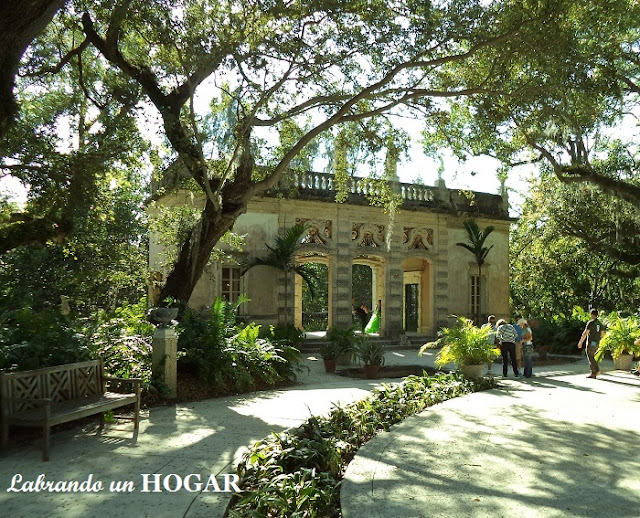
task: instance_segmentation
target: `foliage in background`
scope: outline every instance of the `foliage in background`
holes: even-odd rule
[[[522,206],[522,215],[511,232],[510,251],[512,306],[532,317],[545,317],[549,315],[570,314],[574,306],[593,307],[607,311],[635,311],[640,305],[640,212],[632,204],[600,192],[589,186],[563,185],[551,176],[545,174],[541,179],[531,181]]]
[[[359,308],[364,302],[371,311],[373,308],[372,304],[374,304],[372,292],[372,287],[373,279],[372,270],[370,266],[359,264],[353,264],[352,269],[352,296],[354,299],[354,304]],[[357,325],[361,324],[357,321]]]
[[[49,243],[39,248],[22,246],[2,255],[0,263],[0,307],[11,308],[27,305],[36,310],[59,304],[61,295],[67,297],[71,308],[76,315],[88,316],[98,310],[112,310],[124,303],[135,303],[144,295],[147,281],[147,234],[141,213],[142,193],[140,187],[141,180],[136,173],[123,172],[109,175],[109,181],[96,187],[94,195],[95,202],[74,225],[74,233],[63,243]]]
[[[125,304],[109,313],[101,312],[96,322],[91,324],[91,347],[95,354],[102,356],[105,362],[105,368],[109,375],[127,378],[140,378],[147,384],[151,382],[152,376],[152,339],[155,328],[146,318],[147,308],[147,298],[142,298],[139,302],[132,304]]]
[[[39,311],[35,311],[27,306],[13,311],[4,309],[0,315],[0,369],[17,370],[28,370],[91,359],[90,342],[82,332],[78,322],[62,314],[56,307]]]
[[[263,516],[288,518],[294,516],[324,518],[340,516],[339,489],[346,467],[361,446],[383,430],[388,430],[394,424],[435,404],[458,396],[494,387],[494,379],[474,382],[455,374],[440,374],[433,377],[408,376],[398,387],[385,386],[368,397],[345,407],[336,407],[327,417],[313,417],[299,427],[276,433],[260,442],[243,455],[243,460],[237,468],[243,493],[234,496],[227,515],[231,518],[246,516]]]
[[[289,331],[286,338],[270,339],[260,337],[260,327],[254,324],[242,325],[236,323],[237,310],[243,299],[233,304],[218,297],[207,315],[187,308],[184,313],[178,326],[179,335],[178,346],[181,356],[177,365],[181,372],[194,374],[202,381],[216,386],[220,393],[236,393],[295,380],[299,357],[299,351],[291,345],[293,333]]]
[[[313,295],[306,283],[302,283],[302,296],[303,326],[305,331],[326,331],[328,324],[328,266],[324,264],[311,262],[306,264],[308,268],[314,272],[315,282],[315,289]]]

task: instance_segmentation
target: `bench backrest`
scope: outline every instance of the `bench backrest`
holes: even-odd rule
[[[11,415],[34,407],[26,400],[48,398],[55,402],[80,399],[86,396],[104,394],[103,363],[100,359],[76,363],[56,366],[27,371],[4,373],[0,371],[0,397],[5,398],[13,398],[26,401],[3,401],[3,411]]]

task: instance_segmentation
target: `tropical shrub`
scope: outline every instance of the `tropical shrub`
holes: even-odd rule
[[[260,327],[253,324],[245,325],[236,323],[237,310],[243,299],[232,304],[219,297],[206,315],[187,308],[178,326],[179,335],[178,346],[180,353],[178,365],[180,372],[194,374],[204,383],[216,385],[220,393],[235,393],[274,385],[281,382],[295,380],[297,367],[299,362],[299,351],[290,344],[300,336],[289,329],[285,338],[274,340],[260,336]]]
[[[500,355],[500,351],[487,341],[492,331],[489,327],[476,327],[471,320],[464,317],[458,317],[458,326],[442,328],[440,332],[440,341],[443,345],[436,357],[436,365],[441,367],[453,362],[456,366],[484,364],[493,360]],[[421,354],[428,348],[428,344],[421,348],[419,354]]]
[[[5,310],[0,316],[0,369],[17,370],[28,370],[90,359],[91,353],[87,337],[81,333],[78,324],[67,316],[60,313],[57,307],[35,312],[31,307],[24,307],[13,311]]]
[[[99,355],[104,359],[106,372],[112,376],[128,378],[140,378],[146,383],[150,383],[152,376],[152,339],[155,327],[146,319],[147,303],[146,298],[142,298],[137,304],[126,304],[117,308],[113,312],[100,314],[91,332],[91,347],[94,354]]]
[[[640,344],[636,345],[636,341],[640,338],[640,318],[636,316],[622,317],[618,313],[613,313],[603,318],[603,323],[606,329],[602,338],[597,352],[595,356],[596,361],[601,361],[607,352],[615,359],[619,357],[623,354],[632,354],[636,355],[640,354]]]

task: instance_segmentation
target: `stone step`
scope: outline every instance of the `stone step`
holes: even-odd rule
[[[389,349],[400,349],[414,346],[419,347],[428,342],[435,340],[435,337],[431,337],[426,335],[408,335],[405,340],[402,341],[397,338],[393,339],[387,337],[374,335],[368,335],[370,340],[383,345]],[[298,347],[301,352],[309,353],[314,352],[319,352],[321,346],[328,343],[324,337],[315,337],[313,338],[307,338],[302,341]]]

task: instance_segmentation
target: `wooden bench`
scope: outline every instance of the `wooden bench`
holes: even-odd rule
[[[39,428],[43,429],[43,461],[49,461],[50,430],[52,426],[101,413],[100,427],[104,426],[104,412],[132,404],[134,405],[134,416],[122,418],[133,420],[135,431],[139,426],[141,380],[136,378],[128,379],[109,377],[105,376],[102,359],[19,372],[0,372],[1,447],[4,455],[8,445],[10,425]],[[120,391],[124,386],[130,389],[126,392],[107,391],[107,387]]]

